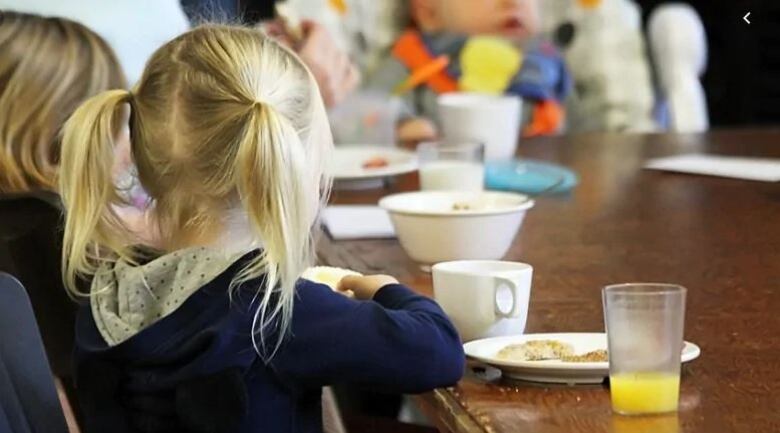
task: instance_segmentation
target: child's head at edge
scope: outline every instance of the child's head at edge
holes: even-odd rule
[[[246,214],[251,235],[262,247],[262,253],[250,262],[232,285],[266,274],[254,327],[257,332],[279,317],[282,333],[288,329],[296,279],[313,260],[312,228],[330,184],[324,175],[323,161],[332,143],[325,111],[316,83],[308,70],[294,54],[254,29],[206,24],[180,36],[160,48],[148,62],[141,79],[131,92],[118,90],[101,93],[81,105],[65,126],[62,152],[60,190],[67,210],[63,251],[63,272],[67,287],[75,293],[78,278],[93,275],[101,263],[121,258],[133,260],[132,237],[111,208],[121,202],[112,177],[115,141],[115,124],[120,121],[123,104],[130,104],[131,149],[141,183],[153,201],[152,211],[162,251],[169,252],[193,246],[214,245],[225,235],[228,217],[238,211]]]
[[[538,0],[409,0],[411,15],[420,30],[427,32],[448,32],[472,35],[494,35],[519,40],[523,40],[537,33],[539,29],[539,13]]]
[[[0,132],[0,193],[18,193],[36,190],[56,190],[56,175],[60,154],[60,132],[65,121],[81,102],[92,96],[109,89],[126,87],[124,75],[112,50],[104,40],[85,26],[63,18],[47,17],[8,11],[3,11],[0,17]]]

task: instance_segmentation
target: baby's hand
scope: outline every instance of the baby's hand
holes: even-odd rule
[[[348,275],[341,279],[337,287],[337,291],[342,292],[346,292],[350,291],[354,293],[354,297],[359,300],[371,300],[378,291],[383,287],[390,284],[397,284],[398,282],[395,278],[385,275],[374,275],[366,276]]]
[[[436,127],[430,120],[420,117],[414,117],[403,120],[399,123],[396,130],[398,140],[403,143],[417,143],[423,141],[427,141],[434,140],[438,134]]]

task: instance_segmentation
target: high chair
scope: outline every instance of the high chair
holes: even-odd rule
[[[48,191],[23,194],[0,195],[0,271],[8,272],[18,278],[27,289],[41,332],[44,344],[54,373],[60,377],[70,377],[71,369],[71,356],[74,338],[75,317],[77,305],[68,295],[62,284],[60,270],[61,238],[62,240],[61,223],[62,213],[58,196]]]
[[[71,403],[76,401],[72,381],[71,358],[73,349],[75,320],[77,305],[68,295],[62,284],[60,268],[61,241],[62,237],[61,226],[62,213],[59,196],[51,192],[40,191],[31,193],[0,195],[0,270],[14,275],[26,287],[53,374],[60,380],[61,388]]]
[[[69,432],[63,413],[29,299],[22,284],[15,278],[5,273],[0,273],[0,431],[17,433],[40,432],[62,433]]]
[[[664,122],[668,130],[676,132],[685,132],[689,133],[706,131],[709,127],[709,121],[705,93],[700,80],[706,68],[707,60],[707,43],[704,26],[699,16],[691,6],[679,3],[672,3],[659,6],[653,10],[648,21],[648,43],[653,55],[659,91],[665,109]]]

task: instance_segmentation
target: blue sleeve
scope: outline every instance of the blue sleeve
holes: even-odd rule
[[[326,286],[304,281],[299,287],[292,318],[291,333],[277,352],[270,360],[270,365],[284,381],[304,387],[346,383],[398,393],[416,393],[454,384],[463,376],[465,359],[459,335],[444,313],[434,301],[416,294],[404,286],[395,284],[386,286],[379,290],[372,301],[355,301],[333,292]]]

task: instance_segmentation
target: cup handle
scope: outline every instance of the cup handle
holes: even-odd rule
[[[515,282],[509,279],[501,277],[495,277],[494,296],[494,300],[495,314],[501,318],[515,318],[520,316],[521,312],[521,304],[519,301],[519,288]],[[512,297],[512,303],[510,311],[507,313],[502,311],[498,303],[498,290],[504,286],[509,286]]]

